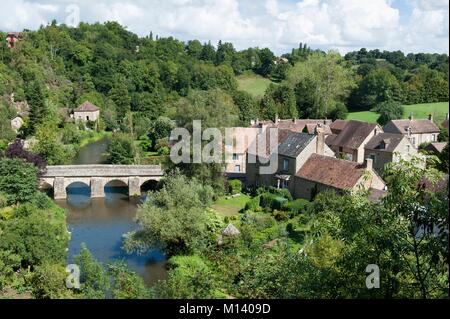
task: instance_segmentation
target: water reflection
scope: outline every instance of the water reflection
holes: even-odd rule
[[[105,264],[113,260],[125,259],[130,268],[142,276],[147,284],[151,285],[166,276],[165,257],[160,251],[156,249],[143,255],[125,253],[122,249],[122,235],[137,228],[137,224],[133,221],[140,199],[129,199],[127,193],[129,188],[113,186],[105,187],[105,198],[90,198],[90,188],[82,183],[68,187],[68,199],[55,201],[61,206],[67,210],[67,223],[72,236],[69,247],[69,263],[73,256],[79,253],[81,243],[85,242],[93,255],[100,261]]]

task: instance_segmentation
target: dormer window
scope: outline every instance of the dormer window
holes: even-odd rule
[[[289,160],[287,159],[283,159],[283,169],[284,171],[288,171],[289,165]]]

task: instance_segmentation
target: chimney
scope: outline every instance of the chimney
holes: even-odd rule
[[[432,122],[433,122],[433,115],[431,114],[428,115],[428,120]]]
[[[366,158],[366,169],[370,171],[373,171],[373,160],[370,158]]]
[[[409,120],[411,121],[415,118],[413,118],[413,113],[411,112],[409,116]]]
[[[316,147],[316,153],[319,155],[324,155],[325,136],[323,128],[318,126],[319,127],[316,127],[317,138]]]

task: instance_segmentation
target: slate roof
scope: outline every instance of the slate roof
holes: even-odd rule
[[[316,154],[314,152],[296,174],[297,177],[314,182],[333,187],[337,189],[350,189],[354,187],[365,172],[366,165],[354,162]]]
[[[377,124],[375,124],[359,121],[352,120],[347,123],[342,131],[335,138],[330,141],[330,145],[332,145],[340,147],[344,147],[352,149],[356,149],[360,147],[363,142],[368,136],[377,126]]]
[[[281,143],[285,140],[292,131],[284,129],[278,129],[278,143],[275,145],[270,145],[270,129],[266,129],[263,133],[257,135],[256,139],[252,142],[248,149],[248,153],[255,155],[261,155],[263,154],[268,157],[275,149]],[[265,142],[265,150],[259,154],[258,148],[259,144],[262,144],[262,142],[259,142],[264,135],[266,139]]]
[[[91,112],[98,111],[99,109],[98,107],[88,101],[85,101],[84,103],[79,106],[75,109],[73,110],[76,112]]]
[[[414,119],[412,120],[406,119],[402,120],[393,120],[387,123],[385,127],[390,131],[396,131],[401,134],[408,134],[408,129],[410,126],[412,134],[431,133],[436,133],[440,132],[438,126],[431,121],[427,119],[420,119],[418,120]]]
[[[370,139],[368,143],[366,144],[364,148],[369,150],[373,150],[389,152],[394,152],[394,151],[400,143],[405,137],[401,134],[385,133],[379,133]]]
[[[278,147],[278,153],[281,155],[296,158],[305,148],[315,137],[315,135],[305,133],[291,132]]]

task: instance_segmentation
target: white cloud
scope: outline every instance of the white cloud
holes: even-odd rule
[[[220,39],[233,42],[238,48],[253,46],[268,46],[279,54],[297,46],[299,42],[307,43],[312,47],[319,47],[325,49],[335,48],[344,51],[358,49],[362,47],[394,50],[434,52],[448,52],[449,7],[448,0],[299,0],[295,2],[284,0],[267,0],[263,1],[245,0],[108,0],[33,0],[0,1],[0,30],[7,31],[26,28],[35,29],[41,24],[56,18],[60,21],[65,21],[65,6],[74,3],[79,4],[81,21],[92,22],[114,20],[126,25],[128,29],[141,35],[146,35],[150,32],[164,36],[172,35],[183,40],[197,38],[203,41],[211,40],[214,44]],[[411,10],[402,12],[407,5]]]

